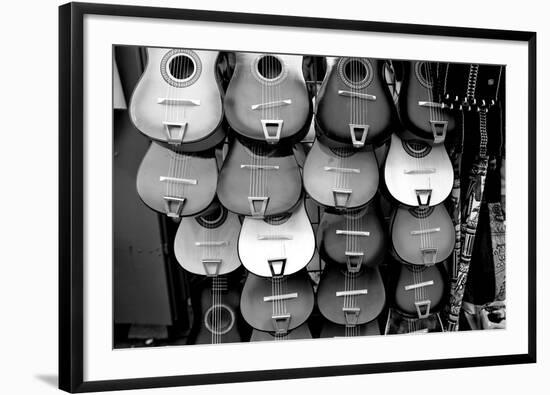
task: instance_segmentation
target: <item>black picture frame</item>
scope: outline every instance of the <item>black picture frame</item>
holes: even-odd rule
[[[71,392],[82,392],[209,384],[390,372],[529,363],[536,362],[536,32],[485,29],[347,20],[226,12],[151,7],[80,3],[69,3],[59,7],[59,389]],[[83,381],[83,291],[84,278],[83,267],[83,151],[84,147],[83,130],[83,18],[90,14],[100,15],[246,24],[409,34],[528,42],[528,107],[528,233],[528,352],[524,354],[399,362],[244,372],[151,377],[102,381]]]

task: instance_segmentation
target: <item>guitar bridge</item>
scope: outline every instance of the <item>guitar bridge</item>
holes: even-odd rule
[[[205,274],[208,277],[214,277],[218,276],[222,261],[221,259],[202,259],[202,263],[204,268]]]
[[[286,267],[286,261],[287,259],[283,257],[279,257],[281,258],[274,258],[268,259],[268,263],[272,277],[279,277],[284,275],[285,265]]]
[[[365,144],[365,143],[369,128],[369,125],[349,124],[350,132],[352,143],[355,148],[362,148]]]
[[[167,121],[163,122],[164,128],[167,138],[167,142],[172,145],[179,145],[182,143],[186,130],[187,122],[170,122]]]
[[[439,144],[444,142],[445,141],[448,124],[448,121],[438,121],[430,120],[430,123],[432,132],[434,139],[434,144]]]
[[[347,251],[345,252],[347,268],[348,272],[352,273],[356,273],[360,271],[362,262],[363,260],[364,253],[362,252],[353,252]]]
[[[269,144],[274,144],[279,142],[282,128],[283,124],[283,120],[261,120],[262,127],[264,134],[265,141]],[[269,128],[275,128],[275,133],[270,133]]]
[[[333,196],[335,205],[335,209],[336,208],[342,209],[347,207],[349,199],[352,193],[352,189],[334,188],[333,191]]]
[[[281,314],[279,315],[272,315],[272,320],[274,327],[275,333],[280,335],[288,333],[289,328],[290,324],[291,315],[289,314]]]
[[[186,199],[182,197],[168,196],[163,196],[165,204],[165,211],[167,216],[173,218],[179,218],[183,210],[184,202],[185,204]]]
[[[437,253],[437,249],[435,248],[421,248],[422,257],[424,265],[431,266],[435,264],[436,263]]]
[[[351,307],[349,308],[345,307],[341,310],[343,310],[345,321],[346,322],[345,326],[348,327],[353,327],[357,326],[360,312],[360,308],[356,307]]]
[[[427,318],[430,314],[431,301],[429,300],[423,300],[425,301],[421,301],[415,302],[415,306],[417,313],[419,319]]]
[[[432,189],[415,189],[415,193],[417,198],[418,205],[423,208],[424,207],[428,207],[430,203],[432,191]]]
[[[248,197],[251,215],[254,218],[264,218],[267,206],[269,199],[269,197]]]

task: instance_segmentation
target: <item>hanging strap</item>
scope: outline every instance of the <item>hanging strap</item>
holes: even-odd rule
[[[493,256],[495,284],[495,301],[504,301],[506,297],[505,288],[506,277],[505,274],[505,263],[506,259],[505,252],[505,231],[506,229],[504,216],[500,202],[488,203],[489,216],[490,232]]]
[[[487,111],[484,107],[479,113],[480,123],[480,147],[479,154],[474,163],[470,172],[470,181],[467,193],[467,202],[463,216],[466,222],[462,225],[461,246],[461,251],[459,263],[457,270],[456,281],[452,284],[447,326],[447,331],[457,331],[459,315],[461,310],[465,287],[469,270],[474,242],[479,218],[479,214],[484,191],[486,177],[488,164],[487,149],[487,129],[486,125]]]

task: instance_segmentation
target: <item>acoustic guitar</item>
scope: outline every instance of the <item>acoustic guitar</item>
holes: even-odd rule
[[[317,304],[321,313],[325,318],[334,323],[351,327],[364,324],[373,320],[380,314],[384,307],[386,299],[385,288],[378,267],[362,269],[358,272],[350,272],[340,267],[328,264],[321,278],[317,292]]]
[[[448,154],[443,144],[432,145],[419,140],[403,140],[394,133],[391,138],[391,142],[384,166],[384,179],[387,190],[398,202],[410,206],[434,206],[439,204],[447,198],[451,191],[454,179],[453,168]]]
[[[219,53],[215,51],[197,51],[185,49],[155,48],[147,48],[147,64],[144,72],[137,84],[131,98],[129,113],[135,127],[152,140],[178,147],[179,151],[194,152],[201,151],[211,148],[221,142],[225,136],[225,132],[221,126],[223,117],[222,94],[216,70]]]
[[[285,140],[299,141],[307,133],[312,113],[312,105],[307,89],[302,69],[303,56],[289,55],[250,53],[237,52],[235,56],[235,68],[228,87],[224,101],[226,117],[232,129],[246,138],[270,144],[275,144]]]
[[[301,272],[293,275],[268,278],[260,277],[249,272],[243,288],[240,301],[240,309],[243,317],[248,324],[258,330],[272,332],[278,335],[286,335],[306,321],[312,312],[314,304],[314,295],[312,286],[307,273]]]
[[[395,117],[395,107],[387,85],[384,80],[384,60],[364,58],[339,58],[327,57],[327,70],[317,98],[316,106],[316,127],[318,132],[330,140],[332,144],[352,146],[356,148],[361,148],[368,144],[381,141],[386,138]]]
[[[403,62],[404,75],[399,94],[399,114],[402,122],[407,129],[421,138],[433,140],[436,145],[445,141],[446,134],[451,132],[455,129],[456,123],[455,117],[448,105],[443,102],[448,63],[439,63],[419,61],[412,62]]]
[[[237,327],[237,319],[239,312],[239,292],[233,287],[228,287],[228,279],[224,276],[214,276],[206,280],[205,283],[211,283],[204,287],[201,293],[201,314],[198,334],[194,342],[196,344],[214,344],[238,342],[242,341],[241,335]]]
[[[307,339],[311,339],[312,335],[306,322],[296,328],[285,333],[269,332],[261,331],[254,329],[253,330],[251,335],[250,342],[261,341],[281,341],[288,340]]]
[[[144,203],[154,210],[165,214],[170,217],[190,216],[199,213],[208,207],[215,197],[218,173],[214,150],[191,154],[181,153],[162,146],[153,142],[146,153],[139,167],[136,179],[137,191]]]
[[[376,319],[366,324],[351,326],[341,325],[328,321],[323,324],[320,335],[321,338],[348,337],[367,336],[371,336],[382,335],[377,321]]]
[[[199,216],[182,218],[175,237],[174,246],[174,253],[180,265],[186,270],[194,274],[211,276],[222,275],[232,272],[241,265],[238,255],[237,246],[238,238],[241,226],[237,215],[232,213],[215,201],[208,210]]]
[[[241,215],[251,216],[257,218],[282,214],[292,210],[300,201],[302,184],[300,171],[290,146],[269,147],[234,139],[221,169],[217,192],[220,202],[231,211]]]
[[[411,208],[397,207],[393,214],[390,226],[390,230],[393,249],[400,259],[408,263],[418,265],[432,265],[447,259],[453,250],[455,241],[455,229],[451,218],[443,204],[431,207],[415,207]]]
[[[312,199],[322,206],[341,210],[352,209],[364,206],[373,198],[377,191],[379,179],[379,171],[377,161],[373,150],[366,149],[356,150],[349,147],[345,148],[330,148],[316,139],[307,156],[303,170],[303,180],[305,189]]]
[[[431,266],[400,264],[400,271],[397,282],[394,296],[395,306],[401,313],[407,317],[418,318],[422,319],[426,318],[432,313],[438,311],[443,304],[442,302],[446,291],[446,275],[441,263]]]
[[[339,215],[328,212],[324,213],[320,221],[317,233],[317,239],[320,256],[325,260],[343,265],[351,272],[359,271],[364,266],[374,267],[380,263],[385,253],[386,237],[374,205],[367,206],[367,207]]]
[[[312,227],[307,214],[303,199],[294,212],[262,219],[246,217],[243,222],[238,242],[238,250],[241,261],[247,270],[259,276],[272,277],[292,274],[304,268],[312,259],[315,249],[315,239]]]

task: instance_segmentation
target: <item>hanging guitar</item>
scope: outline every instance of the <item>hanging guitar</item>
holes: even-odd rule
[[[281,141],[299,141],[307,133],[312,113],[312,105],[306,85],[302,69],[303,56],[271,54],[247,53],[240,52],[235,54],[235,68],[226,93],[224,104],[227,120],[232,128],[241,135],[249,139],[270,144],[275,144]]]
[[[443,298],[446,291],[446,275],[441,263],[431,266],[400,264],[400,272],[397,280],[394,298],[395,306],[404,316],[411,318],[427,318],[431,313],[436,312],[442,307]]]
[[[272,277],[292,274],[304,268],[312,259],[315,249],[315,239],[311,224],[308,217],[303,200],[294,212],[262,219],[246,217],[243,222],[238,242],[238,250],[241,261],[247,270],[259,276]]]
[[[399,114],[404,127],[421,138],[432,140],[434,144],[442,143],[445,139],[447,133],[451,133],[456,125],[455,116],[448,105],[444,103],[444,96],[448,64],[419,61],[403,62],[404,75],[399,94]]]
[[[322,315],[331,322],[349,327],[365,324],[375,319],[383,310],[386,299],[384,285],[378,267],[370,268],[363,268],[358,272],[349,272],[344,268],[333,265],[328,265],[323,274],[317,292],[317,304]]]
[[[269,332],[261,331],[253,329],[251,337],[249,342],[262,341],[282,341],[287,340],[308,339],[313,338],[306,322],[296,328],[285,333]]]
[[[386,334],[418,334],[434,332],[443,332],[443,326],[440,318],[438,314],[431,314],[425,318],[413,318],[405,316],[397,310],[390,308],[386,330]]]
[[[321,338],[347,337],[368,336],[381,335],[380,329],[376,319],[366,324],[351,326],[341,325],[328,321],[323,324],[320,335]]]
[[[129,111],[131,119],[138,130],[155,141],[178,147],[179,151],[192,152],[202,151],[213,147],[224,139],[225,133],[222,127],[223,112],[221,88],[216,71],[219,53],[215,51],[198,51],[183,49],[155,48],[147,48],[147,66],[133,92]]]
[[[341,215],[325,212],[321,218],[318,228],[317,238],[320,256],[325,260],[340,264],[351,272],[359,271],[362,266],[375,267],[383,259],[385,252],[386,237],[373,204],[364,208],[352,211]]]
[[[398,202],[410,206],[434,206],[444,201],[450,193],[453,185],[454,177],[453,168],[449,157],[443,144],[432,145],[420,140],[403,140],[394,133],[391,138],[391,142],[384,166],[384,179],[387,190]]]
[[[260,218],[285,213],[293,209],[299,202],[302,184],[300,170],[293,154],[291,146],[283,146],[271,147],[242,141],[236,137],[232,143],[220,173],[217,191],[220,202],[231,211],[241,215],[245,215]]]
[[[292,333],[291,331],[303,324],[311,314],[314,304],[314,293],[307,273],[302,272],[287,276],[280,276],[269,278],[265,278],[249,273],[243,288],[240,301],[240,307],[242,315],[249,325],[258,330],[272,332],[280,336]]]
[[[431,207],[397,207],[392,217],[390,230],[393,249],[400,259],[408,263],[418,265],[432,265],[447,259],[453,251],[455,240],[455,230],[451,218],[443,204]]]
[[[136,177],[137,191],[144,203],[154,210],[172,217],[190,216],[199,213],[208,207],[215,197],[218,174],[218,170],[213,149],[202,153],[186,154],[171,150],[153,142],[150,146],[141,163]]]
[[[361,148],[368,144],[381,141],[386,138],[395,117],[394,104],[387,86],[384,80],[384,60],[364,58],[336,58],[328,57],[327,62],[327,71],[319,92],[316,104],[316,126],[318,133],[326,139],[329,146],[336,146],[346,145]]]
[[[201,293],[201,310],[199,331],[193,344],[214,344],[238,342],[242,341],[237,325],[239,310],[239,302],[240,296],[238,291],[233,287],[229,287],[228,280],[225,276],[215,276],[206,279],[204,288]]]
[[[207,211],[196,217],[189,217],[181,219],[174,241],[174,253],[181,266],[186,270],[194,274],[211,276],[222,275],[232,272],[241,265],[238,255],[237,246],[238,238],[241,226],[237,215],[232,213],[215,201]]]
[[[373,150],[364,149],[356,150],[349,147],[331,148],[322,144],[320,140],[316,139],[306,158],[303,170],[303,180],[305,189],[312,199],[324,207],[339,209],[352,209],[364,206],[375,196],[378,187],[379,173],[377,161]]]

